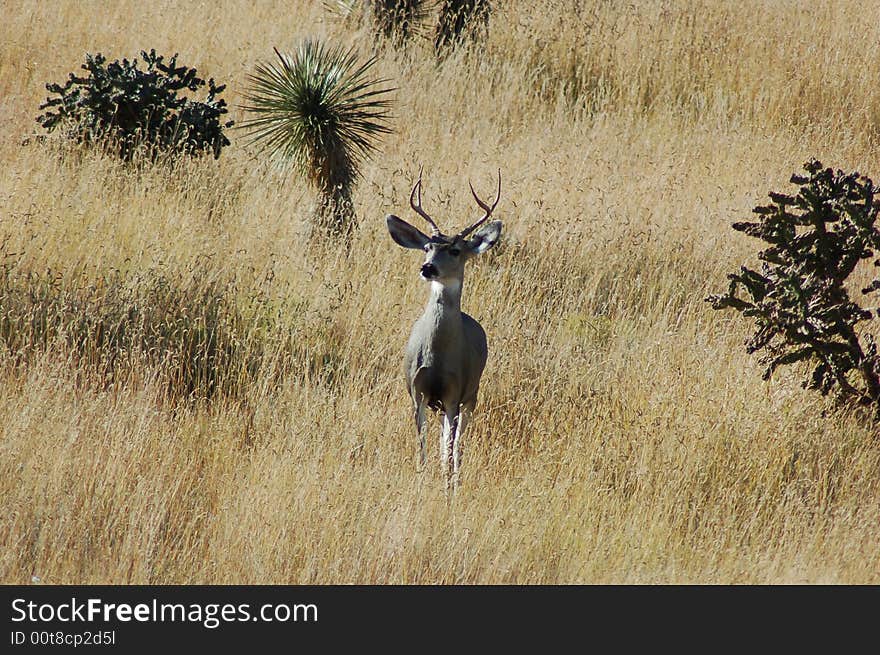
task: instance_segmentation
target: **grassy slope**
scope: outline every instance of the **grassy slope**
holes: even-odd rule
[[[15,3],[0,28],[0,233],[12,285],[50,270],[66,291],[50,311],[115,316],[126,303],[100,289],[114,273],[157,314],[197,312],[205,291],[219,296],[234,338],[261,352],[283,375],[229,376],[235,397],[174,407],[167,397],[167,370],[149,360],[108,383],[93,366],[101,351],[76,351],[62,337],[34,350],[20,367],[8,351],[0,360],[0,580],[7,582],[208,582],[880,582],[880,451],[872,431],[799,388],[797,370],[764,384],[740,345],[748,327],[735,317],[711,312],[702,297],[724,287],[724,274],[753,255],[755,244],[728,228],[811,156],[878,176],[880,26],[851,1],[806,8],[798,3],[638,2],[634,8],[547,0],[531,9],[501,2],[482,56],[457,55],[438,69],[422,41],[406,56],[383,53],[380,72],[397,84],[396,131],[365,170],[355,198],[362,221],[348,248],[306,238],[312,192],[253,160],[239,138],[218,161],[186,165],[180,173],[122,170],[112,159],[20,142],[33,130],[44,82],[62,80],[91,50],[117,59],[153,47],[229,85],[228,98],[234,106],[253,63],[309,34],[352,42],[368,52],[366,35],[329,20],[319,2],[231,2],[194,12],[189,3],[121,1],[95,15],[102,2]],[[416,445],[399,368],[402,345],[427,292],[417,278],[418,257],[393,246],[381,219],[390,210],[407,217],[406,194],[419,164],[425,163],[425,207],[450,227],[476,215],[465,178],[488,196],[496,167],[504,169],[503,244],[469,269],[463,305],[488,329],[491,350],[478,412],[465,439],[464,486],[450,504],[435,470],[415,472]],[[178,295],[143,295],[159,278],[182,290]]]

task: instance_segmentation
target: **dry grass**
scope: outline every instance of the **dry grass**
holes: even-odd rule
[[[115,59],[152,47],[228,84],[233,106],[254,63],[310,34],[370,47],[365,34],[327,19],[320,2],[119,3],[21,2],[6,7],[0,31],[0,233],[4,258],[0,414],[0,581],[66,583],[257,583],[880,582],[880,449],[873,429],[800,388],[797,370],[762,384],[759,365],[741,351],[748,328],[736,316],[713,313],[701,299],[724,286],[724,273],[754,255],[755,244],[728,228],[810,157],[880,177],[879,23],[863,3],[704,2],[500,2],[483,53],[459,52],[438,69],[425,41],[404,54],[382,53],[380,72],[398,83],[395,131],[366,170],[354,198],[362,221],[347,247],[307,237],[312,192],[252,159],[239,140],[218,161],[188,163],[178,170],[124,168],[115,161],[54,143],[22,145],[44,96],[42,82],[62,80],[91,50]],[[384,213],[405,211],[406,194],[419,162],[426,165],[425,205],[449,226],[474,215],[465,177],[486,193],[498,165],[504,169],[503,243],[469,270],[463,305],[486,326],[491,348],[478,411],[466,437],[463,487],[452,501],[443,492],[438,470],[415,472],[416,444],[399,367],[402,344],[425,298],[416,256],[395,247],[384,230]],[[221,351],[206,350],[206,334],[218,335]]]

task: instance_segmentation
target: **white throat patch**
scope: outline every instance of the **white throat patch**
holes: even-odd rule
[[[456,294],[460,293],[461,289],[461,281],[455,280],[446,283],[436,279],[431,281],[431,292],[438,295],[446,291],[447,293]]]

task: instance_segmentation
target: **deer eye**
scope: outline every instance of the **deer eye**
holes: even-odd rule
[[[460,255],[460,249],[456,248],[450,248],[448,252],[452,255],[456,257]]]

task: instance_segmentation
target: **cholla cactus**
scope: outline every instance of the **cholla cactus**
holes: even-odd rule
[[[153,158],[162,153],[197,155],[209,150],[217,159],[222,148],[230,144],[222,129],[231,126],[232,121],[221,124],[219,117],[228,112],[225,101],[217,97],[226,87],[197,77],[195,69],[177,65],[176,53],[167,63],[152,50],[140,54],[147,68],[138,69],[138,61],[125,59],[107,64],[104,56],[87,54],[83,68],[90,73],[86,78],[71,73],[65,85],[47,84],[46,89],[59,97],[49,98],[39,108],[49,110],[36,119],[48,131],[64,126],[68,136],[82,143],[90,144],[97,142],[112,144],[122,158],[128,160],[141,147],[148,149]],[[182,91],[194,92],[207,84],[208,93],[204,103],[177,94]]]
[[[762,263],[760,273],[745,267],[728,276],[730,283],[727,293],[707,297],[714,309],[732,308],[755,321],[755,332],[746,342],[747,352],[765,351],[762,362],[768,366],[763,377],[767,380],[778,366],[803,361],[813,362],[814,366],[804,386],[827,394],[834,389],[845,399],[873,407],[880,415],[880,360],[873,337],[856,329],[857,324],[873,317],[873,313],[850,299],[846,281],[862,260],[873,257],[880,245],[880,232],[875,224],[880,206],[875,200],[878,189],[871,180],[856,173],[834,172],[813,159],[804,166],[809,176],[793,175],[790,182],[799,186],[798,194],[769,193],[772,203],[752,210],[761,217],[759,221],[733,223],[734,229],[766,242],[770,246],[758,254]],[[861,292],[867,294],[880,288],[880,280],[874,280]]]

